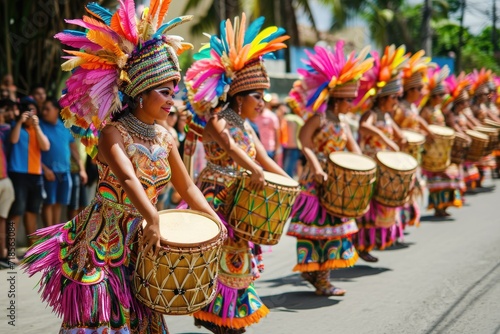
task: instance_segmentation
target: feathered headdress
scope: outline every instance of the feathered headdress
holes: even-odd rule
[[[469,73],[467,77],[468,77],[470,84],[469,92],[472,96],[477,94],[488,93],[489,89],[488,83],[492,80],[492,71],[483,68],[479,71],[474,68],[473,72]]]
[[[274,26],[268,27],[261,31],[265,19],[261,17],[252,22],[247,30],[246,23],[246,17],[243,12],[240,22],[239,17],[234,18],[234,26],[229,19],[221,22],[220,30],[221,36],[210,35],[210,43],[205,45],[194,57],[196,61],[188,70],[185,77],[187,92],[186,100],[189,102],[188,106],[202,118],[210,110],[218,105],[220,101],[225,102],[228,96],[232,96],[243,91],[255,89],[269,89],[269,80],[261,57],[270,56],[272,52],[287,47],[283,42],[289,38],[285,33],[285,29]]]
[[[298,72],[302,77],[301,86],[295,84],[288,96],[297,100],[296,104],[304,104],[301,100],[305,94],[305,110],[312,112],[317,112],[324,113],[327,107],[327,104],[330,97],[345,98],[355,98],[357,95],[359,80],[365,72],[369,70],[373,65],[373,58],[367,58],[369,47],[365,47],[356,57],[355,51],[346,56],[344,49],[345,41],[341,40],[336,43],[334,51],[330,49],[320,46],[315,46],[314,53],[306,50],[308,58],[301,61],[306,65],[306,69],[299,69]]]
[[[496,104],[500,104],[500,77],[496,75],[493,75],[493,80],[492,78],[494,89],[494,99]]]
[[[458,76],[452,75],[448,76],[444,81],[447,90],[449,95],[447,96],[443,102],[443,109],[452,103],[456,103],[462,101],[468,100],[469,96],[467,92],[467,87],[471,84],[464,72],[461,72]]]
[[[381,58],[377,51],[372,51],[371,55],[374,59],[374,66],[364,74],[360,81],[360,87],[358,97],[355,103],[355,109],[362,111],[366,110],[372,106],[368,101],[376,96],[384,96],[399,93],[402,88],[402,84],[400,76],[402,70],[408,61],[405,45],[401,45],[397,49],[394,44],[386,47]]]
[[[425,53],[425,50],[420,50],[412,55],[402,70],[402,76],[404,89],[405,91],[415,87],[422,86],[424,82],[424,74],[426,70],[430,65],[431,57],[424,57]]]
[[[427,84],[427,89],[428,93],[423,98],[420,104],[422,107],[426,104],[431,96],[441,94],[446,94],[447,90],[444,84],[444,80],[449,76],[450,72],[450,68],[446,65],[441,68],[439,66],[435,67],[428,67],[425,76],[425,80]]]
[[[114,14],[96,3],[91,3],[86,6],[88,14],[81,19],[66,20],[66,22],[86,29],[86,31],[66,30],[54,36],[64,44],[80,50],[63,50],[70,55],[63,58],[69,59],[61,66],[64,71],[73,71],[66,83],[65,95],[61,98],[60,103],[63,108],[61,114],[66,125],[76,137],[80,137],[91,157],[97,154],[98,133],[110,117],[111,113],[121,110],[120,92],[127,94],[133,98],[147,89],[171,80],[180,80],[180,76],[177,55],[192,46],[184,42],[180,36],[163,35],[177,25],[192,19],[192,16],[178,17],[164,24],[162,22],[168,10],[171,0],[152,0],[149,9],[145,10],[140,21],[136,17],[134,0],[119,0],[120,6]]]

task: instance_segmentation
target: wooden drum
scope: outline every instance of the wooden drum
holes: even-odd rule
[[[375,179],[376,181],[376,162],[372,159],[365,156],[347,152],[336,152],[330,154],[327,164],[327,169],[328,179],[321,188],[319,198],[321,203],[330,214],[341,217],[360,217],[368,211],[370,200],[373,194]]]
[[[427,139],[424,145],[424,151],[422,159],[422,168],[431,172],[440,172],[445,170],[451,163],[451,151],[455,135],[455,131],[453,129],[446,127],[434,125],[429,125],[429,129],[434,134],[434,141]]]
[[[374,196],[374,199],[381,204],[391,207],[397,207],[401,206],[407,202],[411,191],[413,189],[416,177],[416,170],[418,166],[416,159],[406,153],[400,152],[377,152],[376,159],[378,164],[377,173],[377,179]]]
[[[451,153],[451,162],[456,164],[460,164],[464,162],[468,152],[471,142],[469,138],[465,135],[461,133],[457,132],[455,135]]]
[[[423,146],[422,146],[425,142],[425,136],[417,132],[412,131],[408,130],[401,130],[408,144],[403,148],[403,152],[410,154],[412,156],[420,163],[422,158],[422,154]]]
[[[480,132],[472,130],[467,130],[466,133],[471,139],[471,144],[468,152],[466,157],[466,161],[475,162],[479,161],[482,157],[486,155],[487,148],[489,141],[489,136]]]
[[[248,184],[250,179],[248,174],[243,175],[235,195],[235,199],[229,222],[234,229],[235,235],[246,240],[259,244],[270,245],[274,245],[278,243],[282,235],[284,226],[291,213],[292,207],[300,191],[299,183],[291,178],[264,171],[264,175],[266,182],[264,189],[259,192],[251,189]]]
[[[161,247],[158,257],[154,258],[152,253],[148,254],[143,253],[143,246],[139,239],[139,252],[133,277],[133,285],[137,299],[150,308],[163,314],[180,315],[189,314],[197,311],[208,304],[215,296],[217,278],[222,245],[226,235],[225,229],[209,215],[192,210],[166,210],[159,212],[160,218]]]
[[[494,128],[490,127],[483,127],[479,126],[475,128],[474,129],[474,130],[480,132],[489,136],[489,140],[488,145],[486,149],[485,155],[490,155],[493,151],[493,150],[497,149],[499,141],[499,129]]]

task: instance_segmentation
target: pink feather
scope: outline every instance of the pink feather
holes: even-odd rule
[[[120,18],[120,22],[127,39],[135,45],[138,41],[138,37],[136,24],[135,11],[135,6],[133,0],[120,0],[120,6],[118,10],[118,14]]]
[[[80,49],[84,49],[92,51],[96,51],[102,48],[98,45],[88,40],[87,37],[83,36],[77,36],[67,33],[62,33],[55,34],[54,38],[56,38],[60,40],[63,44]]]

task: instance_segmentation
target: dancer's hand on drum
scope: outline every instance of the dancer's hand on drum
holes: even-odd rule
[[[317,170],[316,172],[315,170],[314,177],[315,181],[320,184],[325,183],[328,177],[328,175],[322,170]]]
[[[154,257],[157,258],[160,248],[160,231],[158,223],[150,223],[148,222],[144,228],[142,236],[142,240],[144,247],[144,254],[148,254],[150,250],[154,250]],[[155,246],[155,249],[152,247]]]
[[[251,173],[249,186],[254,190],[259,191],[263,189],[265,185],[265,180],[263,170],[260,166],[259,168],[258,168]]]

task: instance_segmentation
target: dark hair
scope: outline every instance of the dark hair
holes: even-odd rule
[[[48,97],[45,101],[44,103],[51,102],[54,107],[60,110],[62,109],[60,105],[59,106],[59,102],[56,98],[52,97]]]
[[[30,92],[32,93],[37,89],[41,88],[45,90],[46,92],[46,90],[45,86],[39,83],[36,84],[31,87],[31,88]]]
[[[137,103],[133,98],[128,95],[124,93],[121,93],[122,107],[122,109],[112,113],[111,118],[112,121],[116,121],[123,117],[129,113],[137,107]]]

